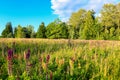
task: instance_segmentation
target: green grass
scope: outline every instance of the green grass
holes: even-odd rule
[[[60,40],[40,39],[1,39],[0,42],[0,68],[0,79],[7,80],[15,80],[19,78],[21,80],[46,80],[46,75],[48,79],[49,80],[51,76],[53,78],[50,80],[120,80],[120,41],[99,41],[89,40],[91,41],[83,40],[69,40],[71,41],[65,40]],[[12,48],[14,50],[14,54],[15,58],[13,58],[12,63],[12,76],[8,75],[8,69],[7,50],[8,48]],[[30,49],[30,58],[26,61],[24,58],[24,53],[27,53],[27,50]],[[46,62],[46,59],[47,55],[50,55],[50,59],[49,62]],[[28,64],[31,66],[26,66],[27,63]],[[28,68],[28,71],[26,71],[26,67]],[[15,44],[12,43],[15,42]]]

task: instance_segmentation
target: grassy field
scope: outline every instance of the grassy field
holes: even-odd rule
[[[94,40],[74,40],[60,39],[56,40],[50,39],[0,39],[0,79],[3,80],[120,80],[120,41],[110,41],[98,40],[100,41]]]

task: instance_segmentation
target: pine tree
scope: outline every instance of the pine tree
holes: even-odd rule
[[[39,27],[38,31],[37,32],[37,36],[35,37],[40,38],[46,38],[45,31],[46,33],[46,29],[43,21]]]
[[[9,22],[6,24],[6,28],[5,28],[2,33],[2,37],[7,38],[13,38],[13,30],[11,22]]]

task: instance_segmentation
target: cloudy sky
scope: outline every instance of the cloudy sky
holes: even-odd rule
[[[111,3],[118,4],[116,3],[120,2],[119,0],[0,0],[0,34],[1,32],[5,27],[5,25],[7,22],[11,22],[14,28],[15,27],[19,24],[22,26],[26,26],[31,24],[32,25],[34,26],[35,30],[37,30],[40,23],[43,22],[47,25],[48,24],[54,20],[55,19],[59,17],[61,20],[66,21],[67,21],[71,14],[71,13],[76,11],[80,9],[81,8],[88,10],[91,9],[95,10],[98,14],[101,8],[102,8],[103,4],[107,3]]]
[[[51,8],[54,10],[53,13],[58,15],[61,19],[66,21],[67,19],[68,21],[69,16],[70,18],[71,13],[76,11],[80,9],[81,8],[88,10],[93,9],[96,13],[100,13],[99,12],[104,4],[108,3],[112,3],[117,4],[120,0],[51,0],[51,4],[52,4]]]

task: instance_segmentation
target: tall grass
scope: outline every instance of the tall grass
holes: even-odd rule
[[[15,79],[22,80],[120,80],[120,41],[100,41],[74,40],[59,40],[41,39],[1,39],[0,42],[0,57],[0,79],[17,80]],[[8,56],[7,51],[8,49],[12,49],[13,51],[12,70],[12,75],[8,75],[7,56]],[[28,54],[28,51],[30,54],[29,59],[24,56]]]

